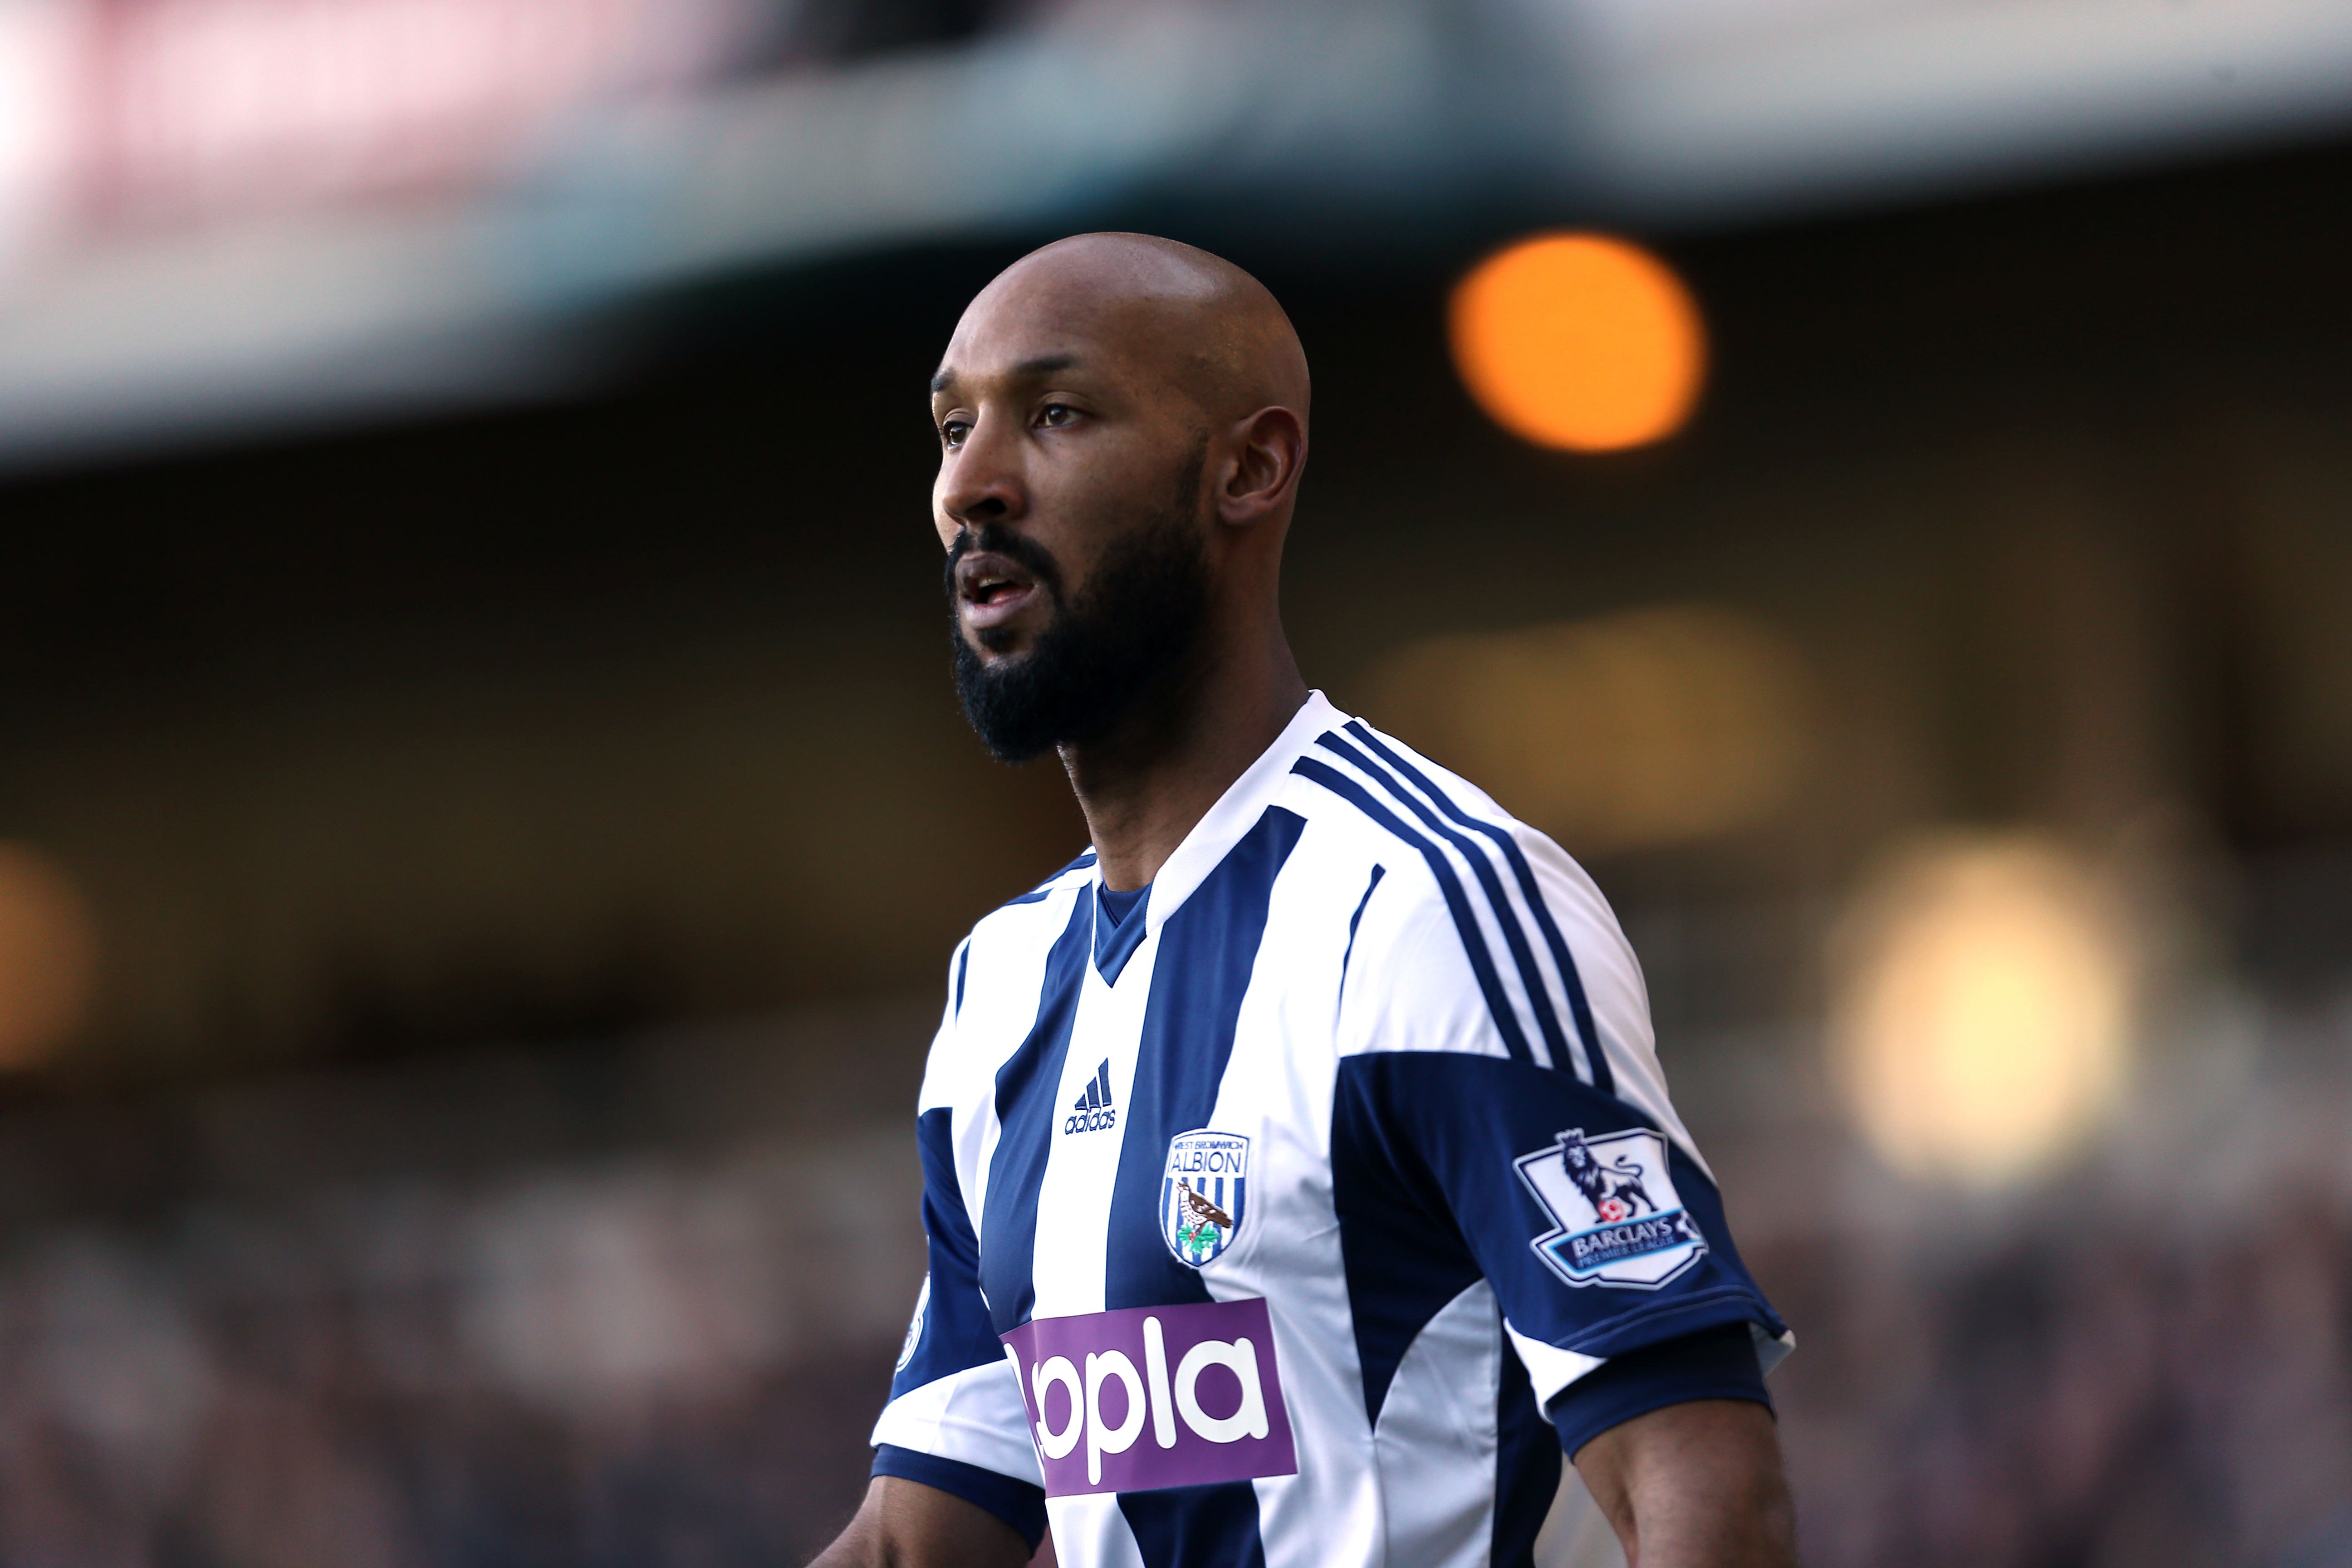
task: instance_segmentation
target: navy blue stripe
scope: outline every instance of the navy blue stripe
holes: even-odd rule
[[[1451,797],[1358,720],[1345,726],[1349,733],[1427,794],[1445,814],[1495,841],[1509,864],[1566,986],[1571,1016],[1584,1047],[1594,1086],[1613,1094],[1613,1079],[1574,959],[1544,899],[1531,868],[1516,840],[1504,826],[1479,819],[1458,805]]]
[[[1140,1036],[1111,1204],[1106,1262],[1106,1309],[1211,1300],[1198,1271],[1178,1261],[1160,1234],[1160,1209],[1169,1142],[1174,1135],[1207,1126],[1233,1048],[1237,1019],[1264,935],[1273,885],[1305,827],[1305,818],[1286,809],[1271,806],[1163,924]]]
[[[1504,991],[1469,902],[1443,849],[1419,835],[1377,801],[1358,783],[1314,758],[1301,758],[1291,770],[1349,800],[1383,828],[1421,853],[1437,882],[1461,937],[1466,955],[1507,1048],[1514,1060],[1533,1063],[1532,1053],[1513,1007]]]
[[[1344,951],[1339,980],[1343,989],[1348,968],[1351,960],[1353,945],[1362,916],[1371,896],[1385,873],[1385,866],[1376,863],[1372,868],[1367,886],[1349,921],[1348,939]]]
[[[1160,1189],[1171,1137],[1208,1125],[1232,1052],[1239,1014],[1264,939],[1274,884],[1306,826],[1303,816],[1271,806],[1162,925],[1128,1105],[1107,1241],[1105,1306],[1110,1310],[1212,1300],[1199,1272],[1177,1261],[1160,1234]],[[1119,1504],[1148,1568],[1263,1568],[1265,1557],[1255,1489],[1244,1481],[1119,1494]]]
[[[1388,1390],[1406,1352],[1436,1314],[1482,1277],[1480,1268],[1434,1175],[1418,1151],[1401,1137],[1374,1099],[1365,1093],[1362,1074],[1340,1073],[1331,1111],[1331,1188],[1368,1423],[1376,1428]],[[1399,1237],[1412,1237],[1412,1246],[1398,1246]]]
[[[1094,924],[1094,961],[1106,984],[1115,986],[1126,964],[1142,942],[1147,928],[1150,888],[1145,887],[1142,899],[1115,923],[1098,907]]]
[[[1006,908],[1041,901],[1050,895],[1061,879],[1075,871],[1090,868],[1096,864],[1097,858],[1095,851],[1089,848],[1029,892],[1008,900],[1003,907]]]
[[[1488,901],[1522,981],[1547,1046],[1552,1067],[1573,1072],[1573,1059],[1531,945],[1488,857],[1468,839],[1446,825],[1422,801],[1371,759],[1332,734],[1325,734],[1316,743],[1346,760],[1383,786],[1389,794],[1463,855]]]
[[[1135,1538],[1146,1568],[1264,1568],[1265,1558],[1255,1492],[1251,1482],[1240,1481],[1118,1494],[1118,1505]]]
[[[1677,1404],[1717,1399],[1743,1400],[1772,1407],[1748,1322],[1722,1325],[1616,1356],[1573,1384],[1553,1400],[1549,1414],[1561,1448],[1571,1457],[1595,1436],[1637,1416]]]
[[[1494,1568],[1533,1568],[1533,1546],[1557,1497],[1564,1458],[1558,1436],[1535,1400],[1527,1369],[1514,1348],[1506,1343],[1501,1357],[1497,1393],[1497,1437],[1496,1498],[1489,1560]]]
[[[956,964],[953,992],[953,1012],[959,1018],[963,1001],[970,958],[970,938],[960,945],[956,957]]]
[[[1038,1194],[1060,1113],[1056,1093],[1080,996],[1093,910],[1091,888],[1080,889],[1066,927],[1047,955],[1035,1019],[1029,1035],[995,1076],[995,1106],[1001,1128],[983,1204],[980,1279],[995,1334],[1002,1335],[1029,1320],[1034,1306],[1034,1254]]]
[[[919,1116],[917,1139],[925,1180],[921,1209],[927,1243],[929,1295],[914,1351],[891,1381],[890,1397],[894,1400],[948,1375],[1003,1360],[1003,1349],[990,1323],[978,1279],[979,1249],[954,1163],[950,1109],[938,1107]]]
[[[1035,1552],[1047,1527],[1043,1488],[973,1465],[890,1445],[877,1446],[871,1474],[913,1480],[960,1498],[995,1516],[1023,1536],[1031,1552]]]

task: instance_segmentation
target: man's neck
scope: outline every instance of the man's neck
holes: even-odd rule
[[[1276,742],[1309,694],[1286,641],[1276,629],[1271,643],[1206,664],[1100,738],[1062,750],[1062,758],[1087,822],[1106,886],[1129,891],[1151,883],[1169,857],[1225,791]]]

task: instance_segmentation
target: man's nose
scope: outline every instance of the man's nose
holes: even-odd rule
[[[991,522],[1016,521],[1026,513],[1026,489],[1021,464],[1021,445],[1003,419],[981,418],[969,432],[961,447],[945,455],[938,492],[940,510],[949,522],[976,528]]]

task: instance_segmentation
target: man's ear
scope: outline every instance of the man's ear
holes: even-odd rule
[[[1293,410],[1272,405],[1252,414],[1231,427],[1225,461],[1221,465],[1213,498],[1220,521],[1231,527],[1251,527],[1280,514],[1292,500],[1307,453],[1305,424]]]

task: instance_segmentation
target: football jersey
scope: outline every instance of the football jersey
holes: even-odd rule
[[[1104,899],[1092,853],[981,921],[956,952],[918,1107],[929,1270],[875,1436],[877,1471],[942,1486],[1018,1524],[1042,1503],[1066,1568],[1433,1568],[1537,1562],[1559,1537],[1565,1426],[1549,1417],[1659,1346],[1731,1339],[1751,1382],[1793,1342],[1734,1250],[1714,1181],[1665,1095],[1637,962],[1595,885],[1563,851],[1472,786],[1315,696],[1172,853],[1141,897]]]

